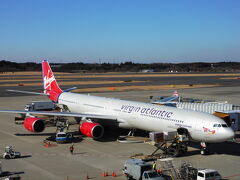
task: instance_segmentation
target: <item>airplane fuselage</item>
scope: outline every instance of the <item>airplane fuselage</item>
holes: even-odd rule
[[[187,129],[192,139],[197,141],[206,142],[221,142],[227,140],[233,136],[233,131],[228,127],[217,126],[220,125],[226,124],[223,120],[215,116],[205,113],[174,108],[174,107],[161,106],[147,103],[132,101],[123,100],[111,98],[102,97],[80,94],[64,92],[60,94],[58,99],[58,103],[66,105],[71,112],[76,113],[92,113],[101,115],[102,114],[114,116],[118,122],[120,127],[129,129],[134,128],[150,131],[159,132],[166,132],[177,131],[178,128],[183,128]]]

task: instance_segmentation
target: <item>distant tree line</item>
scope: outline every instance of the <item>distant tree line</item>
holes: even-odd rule
[[[51,64],[52,70],[59,72],[89,72],[139,72],[143,71],[148,72],[188,72],[240,72],[240,62],[227,62],[207,63],[203,62],[189,63],[158,63],[146,64],[140,63],[126,62],[118,64],[112,63],[86,63],[79,62],[75,63],[55,63]],[[0,73],[6,72],[25,71],[41,71],[41,64],[39,63],[28,62],[24,63],[19,63],[2,60],[0,63]]]

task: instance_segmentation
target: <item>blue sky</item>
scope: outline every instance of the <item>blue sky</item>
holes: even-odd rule
[[[205,62],[228,61],[240,61],[240,0],[234,0],[153,0],[0,0],[0,60],[40,62],[43,59],[47,59],[52,62],[65,62],[69,61],[94,62],[114,62],[116,63],[126,61],[149,63],[154,62],[192,62],[201,61]]]

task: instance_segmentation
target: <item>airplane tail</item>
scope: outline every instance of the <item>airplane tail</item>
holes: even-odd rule
[[[59,95],[63,92],[58,85],[56,80],[54,76],[50,66],[48,62],[49,61],[44,60],[43,62],[42,60],[42,68],[43,82],[44,90],[44,94],[47,94],[52,101],[57,102],[58,100]]]

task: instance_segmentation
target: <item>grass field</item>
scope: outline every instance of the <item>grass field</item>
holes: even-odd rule
[[[59,82],[57,83],[61,86],[68,85],[86,85],[84,84],[90,85],[111,84],[123,84],[127,82],[124,81],[70,81],[66,82]],[[24,80],[22,81],[15,81],[16,83],[17,84],[13,83],[9,84],[11,83],[1,84],[0,83],[0,87],[6,87],[23,86],[41,86],[42,84],[42,80],[41,82],[27,83],[22,83],[26,81]],[[129,82],[126,83],[133,83],[144,82],[146,81],[133,81]],[[0,82],[2,82],[1,79]]]

